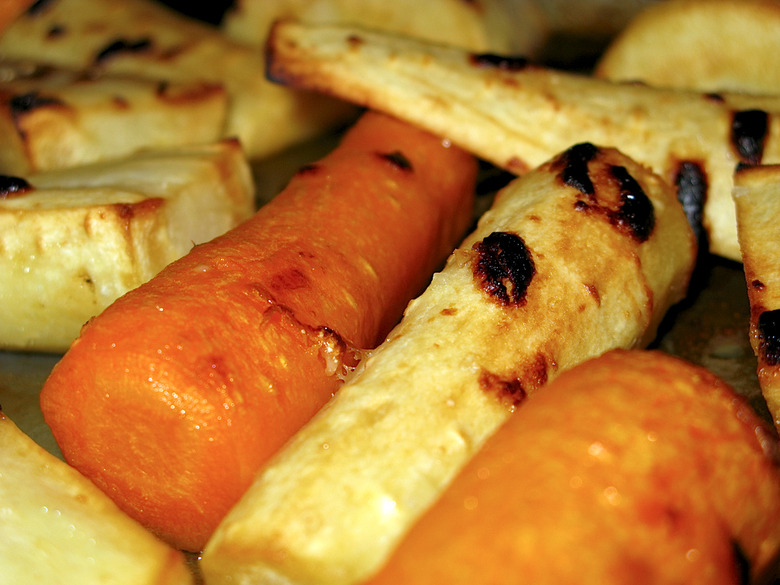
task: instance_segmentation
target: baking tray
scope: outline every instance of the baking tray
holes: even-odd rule
[[[760,391],[756,370],[756,360],[749,342],[749,308],[744,272],[740,263],[704,254],[699,260],[687,298],[671,310],[662,324],[658,337],[651,347],[682,358],[706,368],[730,384],[767,423],[771,419]],[[51,453],[62,456],[42,416],[38,402],[38,396],[47,376],[61,355],[0,351],[0,407],[20,428]],[[338,140],[338,135],[334,134],[316,142],[301,146],[256,164],[253,169],[258,186],[258,198],[262,203],[281,190],[299,165],[316,159],[328,151]],[[608,40],[602,33],[594,37],[575,33],[551,36],[541,58],[537,61],[559,68],[586,72]],[[489,190],[480,197],[479,210],[485,209],[489,203]],[[189,556],[197,580],[196,556]],[[487,169],[488,178],[500,178],[500,173],[493,174]]]

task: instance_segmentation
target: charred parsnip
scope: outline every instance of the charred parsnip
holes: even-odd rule
[[[694,223],[703,222],[711,252],[740,261],[734,206],[731,196],[734,168],[741,162],[751,164],[780,162],[780,96],[757,96],[734,94],[707,94],[660,89],[636,84],[620,84],[529,65],[525,60],[465,51],[351,26],[318,26],[284,21],[273,29],[269,42],[269,72],[274,79],[294,87],[318,90],[398,116],[432,132],[445,132],[456,143],[503,168],[523,173],[574,143],[584,141],[614,146],[676,185]]]
[[[409,305],[401,322],[322,412],[306,425],[264,470],[219,527],[204,551],[202,565],[208,583],[345,584],[360,582],[377,569],[417,517],[435,500],[453,476],[525,397],[569,367],[613,348],[642,346],[652,340],[666,309],[684,295],[695,258],[695,241],[683,211],[668,183],[616,151],[585,143],[573,147],[508,186],[421,296]]]

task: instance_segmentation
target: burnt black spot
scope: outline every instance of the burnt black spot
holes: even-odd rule
[[[23,194],[32,190],[32,186],[25,180],[19,177],[4,175],[0,175],[0,199],[5,199],[11,196]]]
[[[780,364],[780,309],[763,311],[758,318],[757,326],[759,337],[759,356],[769,365],[774,366]]]
[[[474,270],[474,274],[487,294],[502,304],[507,305],[521,306],[525,304],[527,290],[535,274],[535,265],[531,255],[522,238],[515,234],[506,232],[494,232],[481,241],[475,244],[473,248],[477,251],[478,256]]]
[[[756,279],[751,282],[751,287],[756,290],[761,291],[765,288],[765,284],[760,280]]]
[[[614,178],[619,182],[621,203],[619,210],[613,214],[613,218],[617,225],[626,229],[640,242],[646,241],[651,235],[655,225],[655,217],[653,204],[635,178],[622,166],[612,166],[610,170]]]
[[[704,237],[703,214],[708,188],[707,177],[700,163],[692,161],[682,161],[679,165],[673,180],[677,190],[677,197],[683,208],[689,223],[696,237],[700,242]]]
[[[752,583],[751,574],[752,570],[750,561],[741,545],[736,540],[732,540],[732,549],[737,578],[740,585],[749,585]]]
[[[379,156],[384,159],[388,161],[396,167],[401,170],[406,171],[412,171],[413,167],[410,161],[404,154],[399,151],[395,151],[391,153],[380,153]]]
[[[520,56],[505,56],[488,53],[470,54],[470,62],[474,65],[481,68],[493,68],[505,71],[519,71],[528,67],[529,63],[527,58]]]
[[[65,104],[59,98],[46,97],[35,91],[12,97],[9,103],[12,115],[16,116],[33,110],[39,108],[51,106],[60,106]]]
[[[719,103],[717,104],[725,103],[725,98],[719,93],[712,92],[710,93],[705,93],[704,95],[705,99],[714,103]]]
[[[51,6],[55,3],[55,0],[37,0],[31,4],[26,11],[26,15],[34,17],[38,16],[47,10]]]
[[[731,141],[742,162],[751,165],[760,164],[763,156],[763,151],[768,129],[768,114],[761,110],[746,110],[733,113],[731,132]]]
[[[585,195],[593,195],[596,191],[589,175],[588,164],[599,152],[598,148],[590,143],[582,143],[572,147],[560,155],[556,165],[562,166],[560,174],[561,180],[567,185],[575,188]]]
[[[148,38],[135,39],[137,40],[118,39],[109,44],[97,53],[94,62],[95,65],[99,65],[116,56],[125,53],[129,53],[134,54],[149,51],[152,47],[152,41]]]

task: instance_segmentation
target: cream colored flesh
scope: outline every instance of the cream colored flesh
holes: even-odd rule
[[[592,201],[561,181],[565,156],[523,176],[500,193],[493,208],[483,216],[476,231],[457,249],[423,295],[410,303],[400,324],[362,364],[362,368],[268,466],[220,526],[203,552],[202,567],[208,583],[343,585],[359,582],[376,570],[417,517],[436,499],[450,479],[505,419],[522,397],[569,367],[612,348],[642,346],[650,341],[667,308],[684,296],[696,253],[693,236],[681,207],[666,183],[613,150],[600,150],[587,167],[597,193]],[[511,243],[520,237],[534,262],[532,279],[520,301],[502,305],[482,284],[477,267],[482,257],[477,249],[498,232]],[[655,222],[650,236],[642,243],[601,213],[619,207],[620,191],[609,175],[615,167],[626,167],[653,203]],[[500,250],[509,263],[525,257]],[[581,209],[583,198],[593,206]]]
[[[0,527],[2,582],[11,585],[34,584],[83,585],[188,585],[195,582],[181,553],[170,548],[120,511],[108,497],[74,469],[39,446],[0,411]]]
[[[736,176],[736,185],[733,194],[737,212],[738,227],[746,279],[747,291],[751,309],[750,324],[750,341],[758,360],[757,371],[761,389],[776,428],[780,429],[780,365],[762,348],[766,340],[759,326],[759,317],[766,311],[780,310],[780,271],[776,251],[780,238],[780,166],[772,165],[742,169]]]
[[[0,283],[0,348],[62,352],[76,338],[82,325],[126,291],[149,279],[166,265],[187,253],[194,245],[212,239],[249,217],[254,212],[254,185],[245,156],[236,140],[210,145],[140,153],[122,160],[29,175],[24,179],[30,186],[29,191],[11,192],[0,196]]]
[[[587,141],[614,146],[675,184],[683,163],[690,163],[701,169],[703,192],[703,220],[712,253],[740,261],[734,206],[731,196],[734,170],[745,159],[732,136],[736,112],[758,110],[766,113],[766,128],[753,142],[763,163],[780,162],[780,96],[710,95],[616,83],[526,65],[510,58],[476,56],[464,51],[356,27],[323,26],[286,22],[275,27],[269,46],[271,50],[270,75],[293,86],[325,92],[396,116],[445,137],[501,167],[522,173],[577,142]]]

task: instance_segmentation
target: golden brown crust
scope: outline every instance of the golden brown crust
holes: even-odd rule
[[[694,89],[705,91],[743,91],[753,93],[780,93],[780,36],[776,33],[780,25],[780,4],[774,0],[671,0],[652,4],[632,20],[606,50],[595,70],[597,76],[613,80],[642,81],[654,86]]]
[[[217,142],[222,136],[228,112],[229,97],[221,86],[200,82],[161,83],[154,80],[131,77],[90,77],[78,72],[18,62],[2,63],[3,80],[0,84],[0,127],[3,131],[4,140],[0,144],[0,173],[16,175],[69,167],[123,157],[145,148],[173,148],[186,145]]]
[[[166,9],[162,4],[146,0],[59,0],[42,4],[42,9],[18,18],[0,37],[0,56],[7,59],[25,60],[77,70],[116,75],[138,76],[162,82],[204,82],[223,86],[230,97],[230,107],[223,137],[239,137],[249,158],[259,158],[306,139],[353,118],[355,109],[339,102],[287,90],[268,82],[265,77],[265,64],[262,52],[230,40],[214,28]]]
[[[481,218],[477,230],[462,243],[422,296],[413,301],[387,341],[363,361],[364,367],[271,463],[221,525],[204,552],[202,564],[208,582],[215,584],[254,579],[277,583],[351,583],[361,581],[381,563],[402,533],[523,397],[574,364],[615,347],[632,347],[648,343],[667,308],[683,296],[695,256],[695,244],[683,211],[666,183],[614,150],[580,144],[511,184],[499,194],[494,207]]]

